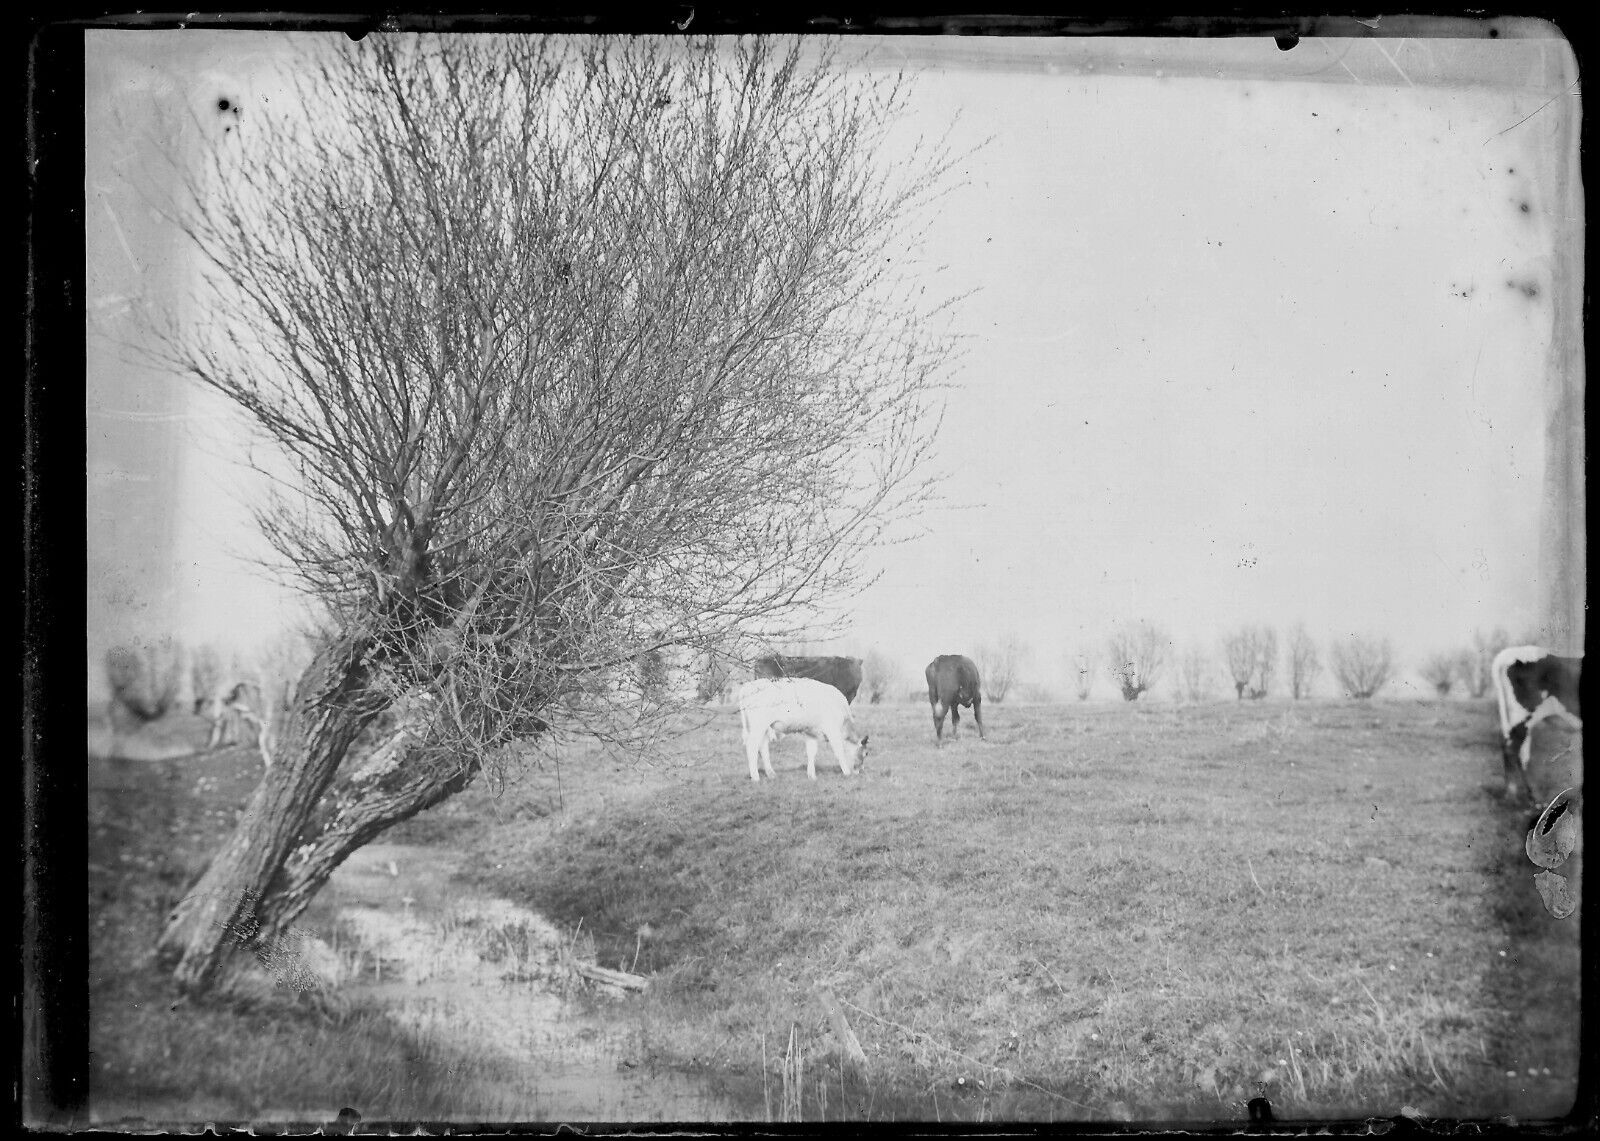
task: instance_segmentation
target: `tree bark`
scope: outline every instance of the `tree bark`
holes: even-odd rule
[[[402,727],[356,770],[340,778],[322,798],[298,835],[290,855],[258,906],[259,939],[270,941],[286,935],[289,928],[345,858],[393,826],[465,789],[481,770],[477,758],[464,754],[458,761],[426,750],[411,729]]]
[[[284,863],[358,733],[382,710],[388,698],[373,689],[366,655],[370,642],[362,635],[344,635],[322,650],[297,686],[293,710],[275,761],[257,788],[236,831],[174,911],[158,943],[158,954],[184,990],[203,991],[215,986],[246,962],[245,951],[260,956],[269,945],[262,938],[260,914]]]

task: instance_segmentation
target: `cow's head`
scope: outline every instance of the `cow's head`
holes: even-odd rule
[[[845,769],[846,776],[865,770],[868,748],[868,737],[864,735],[856,742],[846,744],[845,755],[848,761],[848,765]]]

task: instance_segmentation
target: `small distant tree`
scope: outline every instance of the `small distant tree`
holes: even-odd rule
[[[1224,658],[1235,685],[1237,698],[1242,701],[1246,697],[1259,700],[1267,695],[1276,670],[1277,642],[1275,630],[1268,625],[1256,626],[1245,626],[1226,636],[1223,641]]]
[[[1312,687],[1322,668],[1319,654],[1315,642],[1303,623],[1297,623],[1289,633],[1287,647],[1291,696],[1295,701],[1309,697]]]
[[[224,665],[222,657],[213,645],[205,644],[195,649],[190,658],[190,673],[193,698],[197,702],[213,694],[223,683]]]
[[[1118,684],[1125,701],[1134,701],[1155,684],[1165,663],[1169,639],[1163,630],[1148,622],[1141,621],[1119,627],[1108,640],[1107,647],[1110,674]]]
[[[1078,701],[1086,701],[1092,691],[1096,666],[1096,656],[1094,651],[1085,649],[1069,658],[1069,668],[1074,680],[1074,692]]]
[[[155,721],[171,710],[181,686],[183,670],[183,649],[169,636],[154,641],[111,647],[106,656],[106,677],[111,693],[111,716],[114,725],[131,722],[137,724]]]
[[[903,683],[903,673],[898,662],[880,650],[874,649],[867,653],[862,666],[863,684],[871,704],[878,704],[889,699],[892,690]]]
[[[1390,679],[1393,669],[1393,655],[1390,640],[1352,635],[1332,641],[1330,648],[1330,660],[1332,672],[1345,692],[1352,698],[1369,699]]]
[[[1426,659],[1419,668],[1420,677],[1435,689],[1436,695],[1441,698],[1447,698],[1458,676],[1461,664],[1461,656],[1448,653],[1435,653]]]
[[[1200,648],[1191,646],[1178,660],[1177,689],[1182,698],[1194,702],[1206,700],[1211,694],[1212,666],[1207,655]]]
[[[731,668],[727,658],[718,648],[712,647],[698,655],[695,664],[695,686],[696,700],[702,703],[728,700],[731,687]]]
[[[1025,644],[1013,634],[1006,634],[998,642],[978,647],[976,657],[986,699],[998,703],[1003,703],[1017,681],[1028,654]]]
[[[1491,683],[1490,667],[1494,657],[1501,649],[1510,644],[1510,637],[1504,628],[1496,628],[1489,633],[1474,630],[1471,649],[1462,651],[1462,667],[1460,678],[1462,685],[1473,698],[1482,698],[1487,694]]]

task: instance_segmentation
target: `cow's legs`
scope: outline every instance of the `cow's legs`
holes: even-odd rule
[[[806,744],[808,775],[813,781],[816,779],[815,762],[819,747],[816,738],[808,735],[806,739]]]
[[[952,701],[949,706],[951,721],[951,732],[952,740],[958,739],[959,733],[959,722],[960,718],[958,701]]]
[[[942,734],[943,722],[945,711],[943,705],[935,699],[931,704],[933,718],[936,731],[936,742],[942,742]]]
[[[765,734],[758,738],[748,734],[745,743],[751,780],[759,783],[759,764],[764,750]]]
[[[1533,794],[1527,780],[1526,769],[1531,758],[1531,718],[1527,718],[1511,727],[1502,744],[1502,751],[1505,783],[1504,794],[1506,800],[1532,802]]]
[[[975,695],[972,706],[973,718],[977,725],[980,736],[980,740],[986,739],[981,718],[981,699]]]

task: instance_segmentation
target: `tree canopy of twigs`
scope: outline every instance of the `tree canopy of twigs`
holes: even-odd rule
[[[1360,699],[1369,699],[1391,678],[1393,670],[1393,651],[1389,639],[1354,635],[1334,639],[1330,648],[1330,667],[1338,682],[1348,696]]]
[[[263,106],[209,156],[182,222],[203,258],[211,316],[170,330],[166,360],[232,401],[274,452],[260,464],[279,484],[258,520],[289,572],[324,604],[334,631],[295,695],[299,730],[279,737],[292,762],[271,770],[290,815],[234,842],[233,873],[212,871],[233,893],[257,891],[262,932],[282,925],[349,848],[506,761],[509,743],[569,728],[613,737],[639,724],[638,690],[660,697],[662,651],[700,652],[753,625],[779,635],[866,585],[861,556],[931,491],[925,465],[940,413],[937,385],[950,356],[941,313],[900,270],[950,167],[937,146],[887,170],[878,152],[908,93],[900,82],[846,74],[824,42],[371,35],[358,42],[326,40],[312,51],[289,107]],[[329,785],[350,738],[397,702],[409,710],[366,785]],[[217,916],[189,909],[164,941],[195,951],[194,927]],[[270,879],[292,844],[291,887]]]
[[[1133,701],[1156,684],[1167,659],[1170,640],[1165,632],[1151,623],[1142,621],[1120,626],[1112,633],[1107,642],[1108,671],[1117,683],[1125,701]]]

